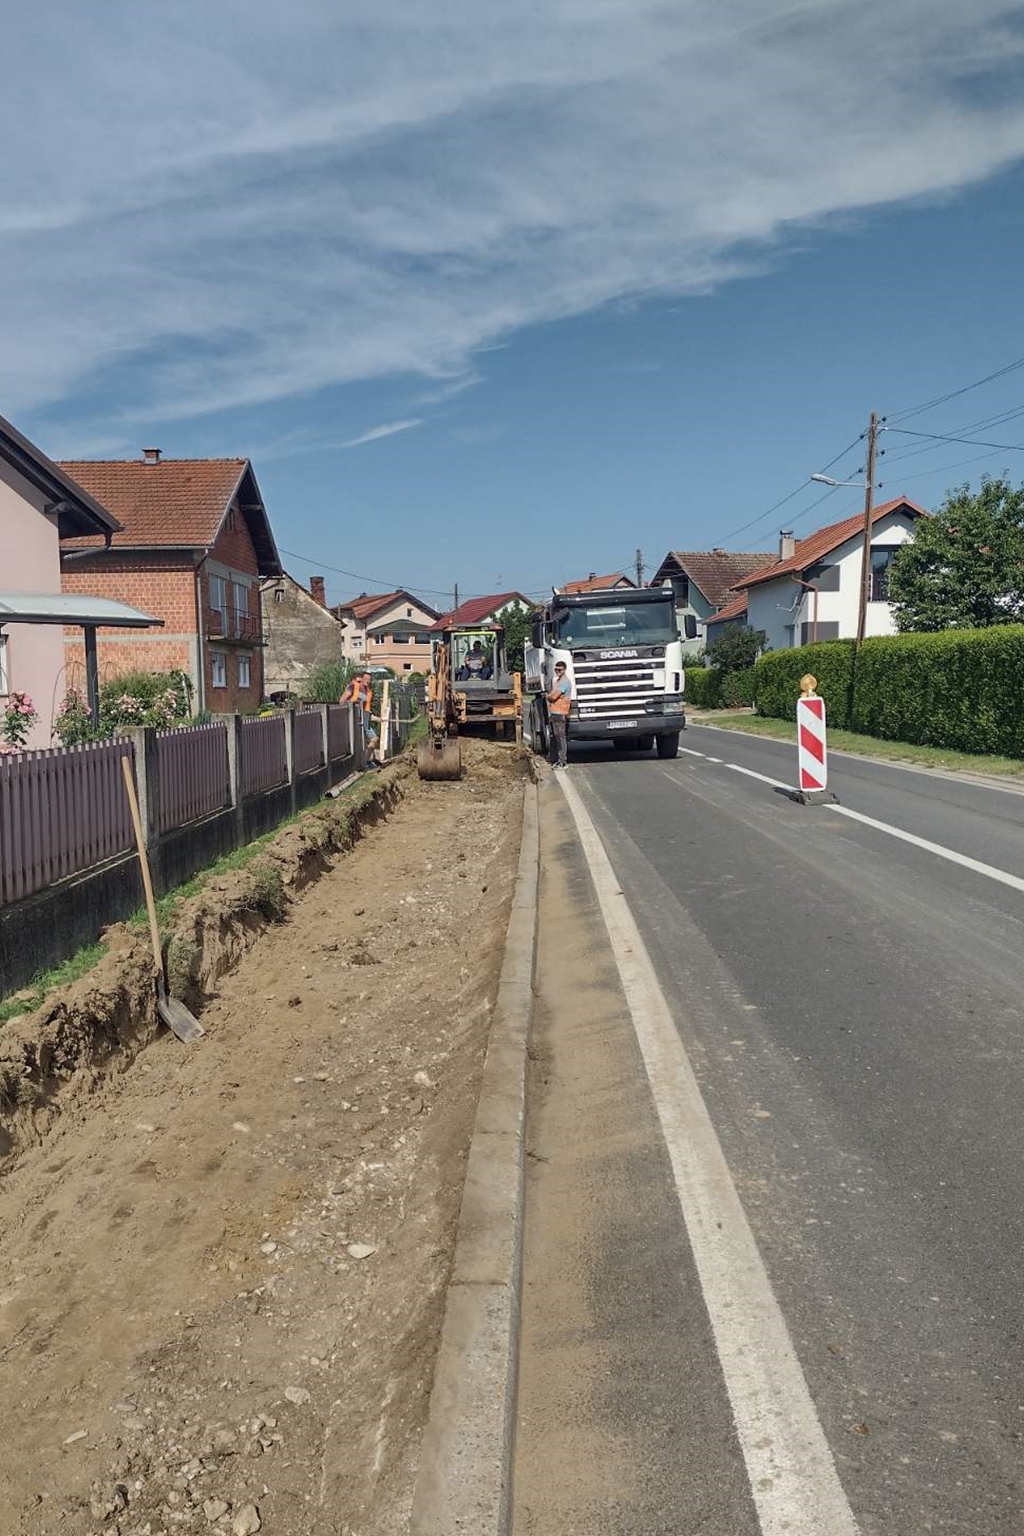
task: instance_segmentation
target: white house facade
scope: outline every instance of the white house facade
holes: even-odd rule
[[[765,631],[769,648],[779,650],[820,640],[854,638],[857,634],[863,547],[863,518],[856,516],[797,541],[783,533],[779,560],[748,575],[738,584],[745,590],[747,601],[746,623],[750,628]],[[871,576],[866,621],[867,636],[895,634],[896,630],[893,608],[888,599],[888,569],[900,546],[913,539],[915,526],[925,510],[902,498],[874,509],[871,540]]]

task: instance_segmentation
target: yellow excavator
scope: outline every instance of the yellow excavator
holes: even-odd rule
[[[433,664],[427,682],[426,715],[428,735],[418,748],[418,770],[421,780],[460,780],[462,771],[461,750],[458,734],[461,712],[453,685],[450,638],[446,636],[435,645]]]

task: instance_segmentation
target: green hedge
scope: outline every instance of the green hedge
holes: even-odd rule
[[[904,635],[866,640],[857,662],[852,721],[853,728],[879,737],[973,752],[1024,758],[1024,625]]]
[[[766,654],[759,659],[755,668],[755,698],[758,714],[789,720],[794,719],[796,701],[800,694],[800,677],[809,672],[817,678],[819,694],[825,699],[829,722],[835,727],[847,727],[850,723],[853,686],[854,642],[844,640],[823,642]]]
[[[720,707],[721,701],[720,695],[721,675],[716,669],[704,667],[685,667],[684,700],[689,707],[700,709],[711,709]]]
[[[879,637],[867,640],[856,658],[852,641],[827,642],[771,653],[759,659],[755,671],[755,691],[758,714],[793,720],[801,675],[810,672],[818,678],[818,690],[827,702],[829,723],[836,728],[847,727],[882,738],[1024,759],[1024,626],[1008,626]]]
[[[755,666],[724,674],[721,678],[719,693],[722,705],[728,708],[747,707],[753,705],[756,673]]]

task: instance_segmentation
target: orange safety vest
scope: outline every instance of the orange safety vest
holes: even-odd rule
[[[569,716],[571,703],[571,693],[556,693],[552,690],[547,694],[551,713],[563,716]]]
[[[371,710],[373,693],[372,686],[367,687],[363,684],[362,679],[357,677],[353,679],[349,686],[352,691],[351,700],[357,707],[361,705],[368,714]]]

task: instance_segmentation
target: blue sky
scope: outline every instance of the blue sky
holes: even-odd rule
[[[483,0],[297,0],[289,7],[253,0],[154,9],[108,0],[101,32],[87,9],[57,0],[32,12],[0,0],[8,62],[0,131],[8,150],[0,177],[0,410],[54,455],[121,457],[156,443],[168,456],[250,455],[288,565],[300,579],[323,570],[332,598],[399,583],[433,593],[523,589],[628,564],[638,544],[652,569],[669,547],[773,548],[780,524],[806,531],[855,507],[858,493],[807,488],[777,513],[755,519],[858,436],[872,407],[892,415],[1024,356],[1019,277],[1024,238],[1024,7],[995,0],[942,8],[930,0],[675,0],[522,0],[515,10]],[[1024,479],[1023,455],[901,437],[886,434],[882,490],[934,504],[949,484],[1005,467]],[[904,424],[951,435],[1024,403],[1024,368]],[[973,434],[1000,443],[1024,443],[1024,415]],[[39,112],[42,62],[61,87]],[[835,470],[853,479],[862,459],[854,447]]]

